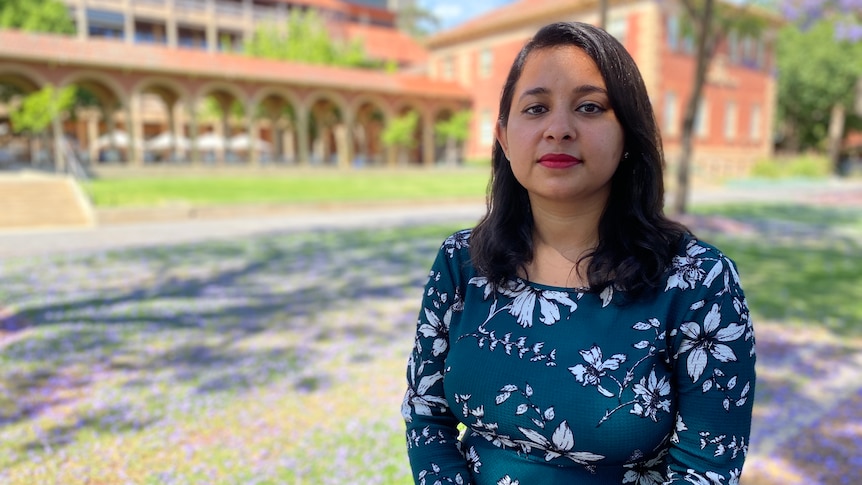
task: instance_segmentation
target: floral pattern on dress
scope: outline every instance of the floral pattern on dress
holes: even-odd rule
[[[614,474],[613,483],[644,485],[683,483],[737,485],[746,453],[754,384],[754,332],[734,262],[712,247],[690,237],[673,260],[656,300],[631,308],[624,291],[610,286],[599,293],[537,285],[517,277],[496,286],[474,272],[469,256],[469,231],[461,231],[444,240],[426,286],[414,347],[407,364],[407,391],[401,408],[407,428],[408,449],[416,483],[475,483],[481,485],[521,485],[531,462],[520,460],[499,468],[506,453],[532,457],[571,472],[579,483],[610,483],[595,473]],[[611,421],[664,430],[648,447],[632,450],[611,465],[604,450],[583,448],[584,419],[591,419],[597,434]],[[518,372],[484,374],[500,384],[474,393],[461,378],[462,386],[444,393],[447,376],[461,375],[472,363],[470,355],[501,369],[519,362]],[[531,385],[530,375],[562,372],[556,384],[587,395],[598,413],[589,418],[557,405],[555,387]],[[713,464],[710,470],[692,470],[676,462],[676,449]],[[592,338],[591,319],[604,318],[601,323],[624,327]],[[490,449],[509,450],[490,455],[483,446],[461,446],[470,436],[493,445]],[[467,425],[466,435],[458,437],[457,423]],[[488,476],[489,459],[500,473]],[[459,348],[458,359],[449,358],[454,346]],[[614,439],[610,438],[601,446],[613,448]],[[684,386],[685,397],[677,395]]]

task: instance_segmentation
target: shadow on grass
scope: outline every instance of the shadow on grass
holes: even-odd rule
[[[336,357],[359,363],[374,359],[376,349],[401,342],[413,324],[429,266],[443,238],[457,228],[436,226],[384,230],[324,231],[269,234],[234,240],[103,253],[64,258],[37,258],[6,267],[0,275],[0,297],[13,312],[0,317],[1,383],[12,391],[0,408],[0,427],[34,419],[56,405],[69,403],[56,397],[67,394],[70,379],[86,380],[85,386],[97,387],[101,378],[126,391],[128,403],[158,408],[159,401],[188,399],[195,395],[239,392],[278,380],[290,381],[297,392],[312,392],[325,388],[334,379],[326,365]],[[25,450],[68,445],[75,433],[102,425],[82,415],[73,426],[61,425],[45,430],[39,441],[25,445]],[[136,422],[138,428],[154,421]],[[406,299],[414,303],[405,309]]]
[[[704,208],[700,208],[694,217],[686,221],[701,238],[714,243],[737,263],[752,313],[757,317],[825,327],[844,335],[862,336],[862,239],[853,231],[862,226],[862,210],[788,205],[739,205]]]

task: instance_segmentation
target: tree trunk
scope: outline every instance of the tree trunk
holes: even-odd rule
[[[599,3],[600,8],[599,15],[599,27],[604,30],[607,30],[608,8],[608,0],[600,0]]]
[[[695,13],[694,7],[688,6],[697,33],[695,75],[691,94],[686,105],[681,136],[681,151],[677,171],[677,179],[676,196],[674,201],[673,212],[678,215],[685,214],[687,210],[687,203],[690,181],[690,169],[693,152],[694,123],[705,83],[706,74],[712,55],[712,47],[715,43],[712,33],[713,0],[705,0],[702,11]]]
[[[839,173],[839,159],[842,146],[846,114],[844,105],[839,102],[832,106],[828,130],[828,157],[835,173]]]

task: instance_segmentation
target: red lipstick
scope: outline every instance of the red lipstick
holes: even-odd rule
[[[540,158],[538,163],[545,167],[557,169],[568,168],[582,163],[581,160],[567,154],[555,153],[553,154],[548,154],[544,155]]]

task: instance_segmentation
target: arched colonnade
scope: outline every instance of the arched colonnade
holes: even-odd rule
[[[53,138],[65,137],[74,141],[78,152],[91,163],[116,163],[137,166],[157,163],[284,165],[346,167],[364,165],[393,166],[400,164],[431,165],[437,162],[443,141],[435,139],[434,124],[469,106],[465,98],[442,99],[407,93],[362,91],[347,88],[211,78],[188,73],[133,72],[114,69],[1,62],[0,83],[24,95],[50,84],[56,87],[76,86],[86,99],[56,121],[53,127]],[[410,111],[419,114],[415,145],[399,155],[397,147],[383,145],[381,134],[390,121]],[[54,155],[56,160],[63,159],[59,148],[55,142]]]

